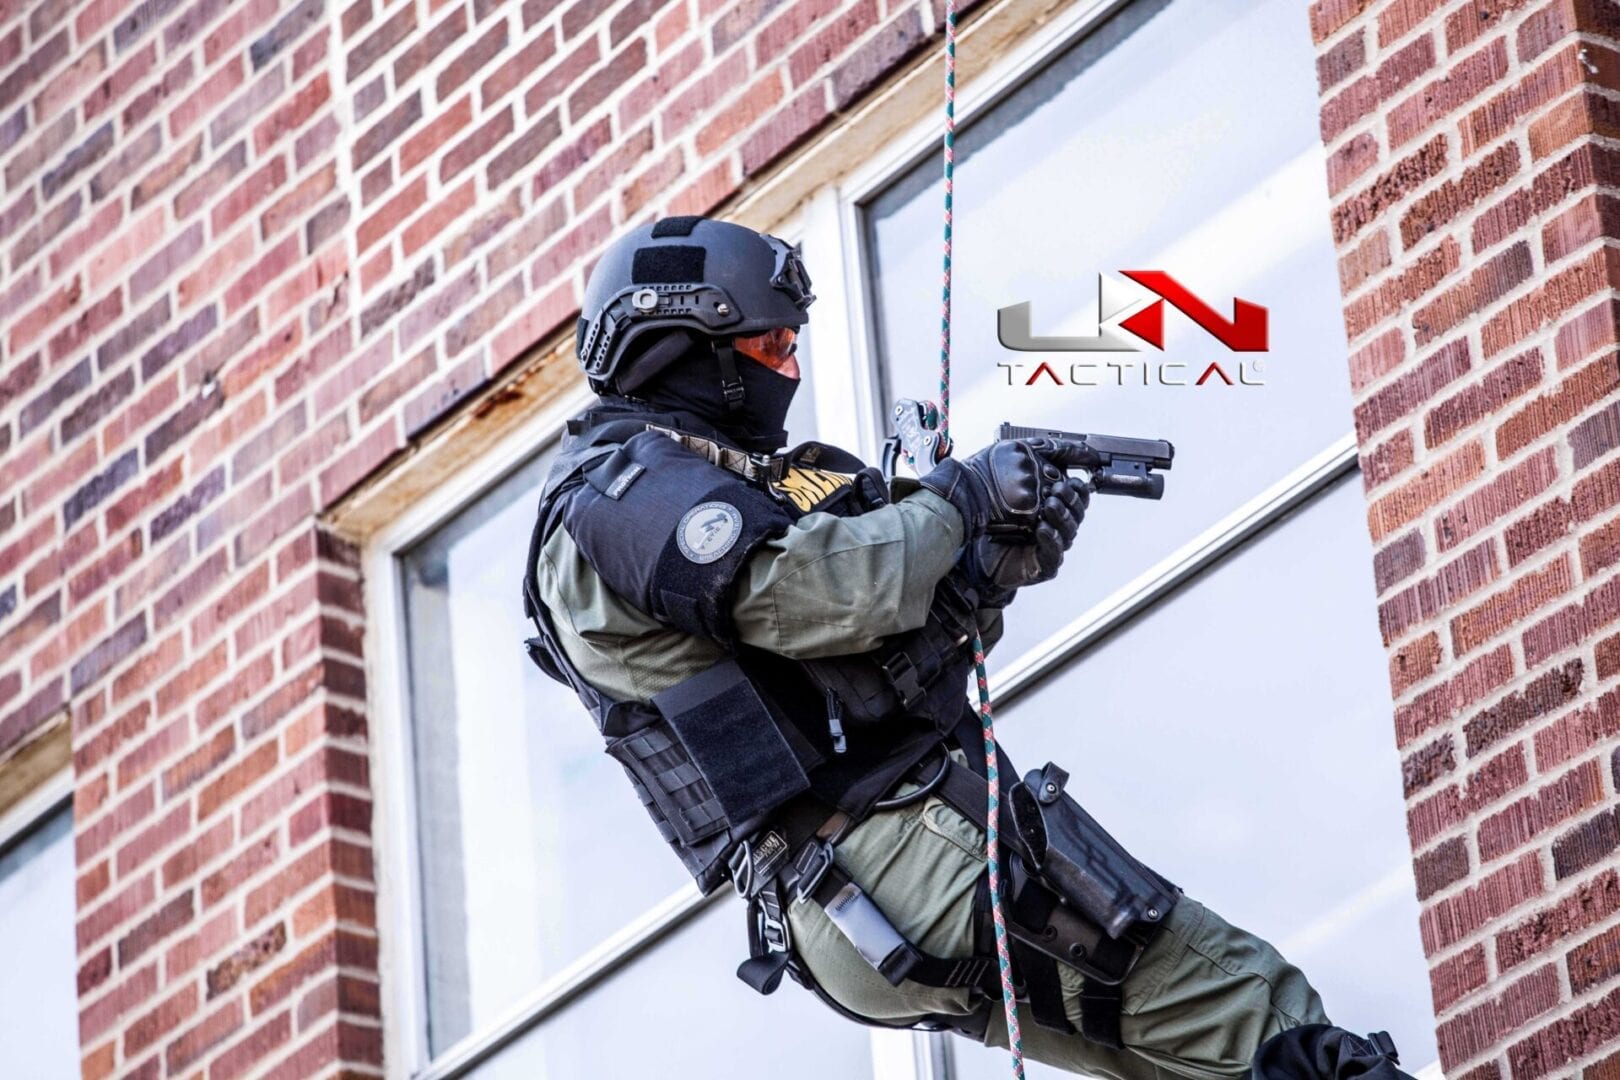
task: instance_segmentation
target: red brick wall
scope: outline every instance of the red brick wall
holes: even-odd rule
[[[1610,0],[1320,0],[1309,7],[1322,95],[1321,121],[1338,254],[1381,626],[1388,651],[1411,837],[1442,1061],[1449,1075],[1477,1080],[1620,1076],[1620,818],[1615,797],[1620,768],[1620,462],[1620,203],[1611,192],[1620,180],[1620,8]]]
[[[75,771],[82,1057],[86,1076],[285,1076],[380,1070],[382,1049],[360,592],[356,549],[319,520],[439,420],[524,367],[526,350],[571,325],[587,260],[613,232],[657,212],[703,212],[721,203],[939,37],[938,5],[918,0],[333,0],[0,0],[0,766],[37,732],[69,713]]]

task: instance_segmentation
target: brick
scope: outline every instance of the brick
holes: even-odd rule
[[[1316,62],[1319,91],[1323,93],[1361,69],[1366,59],[1366,33],[1358,30],[1342,39],[1335,45],[1318,55]]]
[[[398,331],[398,340],[402,349],[408,349],[426,334],[445,323],[452,314],[476,298],[481,287],[478,272],[475,266],[414,304],[405,314]]]
[[[1606,982],[1620,974],[1620,926],[1615,926],[1571,950],[1567,957],[1567,966],[1572,992],[1578,996]]]
[[[8,753],[39,728],[63,706],[64,700],[61,679],[52,680],[27,699],[23,704],[0,718],[0,754]]]
[[[1602,773],[1596,760],[1589,760],[1532,794],[1517,800],[1503,810],[1484,819],[1477,828],[1481,861],[1489,861],[1515,850],[1550,828],[1602,802],[1605,798]]]
[[[208,971],[206,978],[207,996],[211,1000],[234,987],[245,977],[270,960],[283,949],[287,941],[286,924],[279,922],[267,930],[256,936]]]
[[[322,17],[325,5],[323,0],[304,0],[285,15],[266,33],[254,40],[249,50],[250,59],[255,70],[263,69],[288,45],[296,42],[309,32],[323,26]]]
[[[1574,517],[1577,522],[1589,521],[1605,511],[1620,504],[1620,461],[1611,461],[1593,473],[1583,478],[1575,485],[1570,500]]]
[[[290,1012],[280,1012],[213,1059],[209,1072],[209,1080],[229,1080],[246,1072],[268,1057],[270,1053],[290,1042],[291,1032]]]
[[[1558,370],[1565,370],[1620,341],[1620,300],[1607,299],[1575,316],[1565,319],[1558,329],[1555,340],[1555,350]]]
[[[346,78],[352,84],[370,67],[408,37],[416,28],[415,5],[405,5],[347,54]]]
[[[387,148],[397,138],[422,118],[421,91],[415,91],[396,106],[385,116],[359,136],[354,145],[353,167],[357,169]]]
[[[254,127],[253,139],[256,152],[261,155],[267,152],[286,136],[297,132],[326,106],[331,98],[331,87],[326,75],[322,73],[302,87],[297,93],[277,106],[269,115]]]
[[[396,88],[403,86],[420,71],[429,65],[467,31],[466,10],[457,6],[444,18],[400,55],[394,65],[394,84]]]
[[[175,897],[133,927],[118,943],[120,969],[134,962],[149,949],[191,922],[195,914],[195,898],[189,890]]]
[[[1467,443],[1421,472],[1417,476],[1372,503],[1368,512],[1369,531],[1375,542],[1414,520],[1447,496],[1482,474],[1484,470],[1483,450],[1478,443]]]
[[[171,306],[169,296],[163,295],[156,299],[139,313],[133,316],[101,345],[96,352],[97,368],[104,373],[166,326],[171,316]],[[143,379],[149,378],[143,371]]]
[[[1481,945],[1476,944],[1459,954],[1434,964],[1430,972],[1431,994],[1436,1015],[1442,1014],[1458,1001],[1484,986],[1487,978],[1485,952]]]
[[[112,1027],[122,1014],[133,1010],[141,1002],[148,1000],[155,994],[157,986],[156,966],[155,962],[129,975],[117,987],[88,1007],[81,1008],[79,1015],[79,1036],[82,1043],[88,1044]]]
[[[1399,329],[1394,329],[1371,340],[1350,355],[1349,362],[1352,389],[1357,394],[1402,363],[1406,356],[1404,338]]]
[[[1588,76],[1577,53],[1585,49],[1589,59],[1598,55],[1595,46],[1571,45],[1552,57],[1514,84],[1469,113],[1459,125],[1465,156],[1500,137],[1522,121],[1525,117],[1580,85]]]
[[[1569,431],[1568,439],[1576,470],[1585,468],[1620,444],[1620,409],[1614,404],[1610,404],[1572,427]],[[1600,361],[1592,367],[1606,365],[1598,370],[1605,374],[1592,373],[1602,379],[1607,379],[1606,367],[1609,361]],[[1577,390],[1577,408],[1579,404],[1578,396],[1586,390]]]
[[[473,44],[465,49],[449,62],[439,74],[435,83],[436,99],[442,103],[497,56],[504,52],[508,43],[508,28],[504,20],[494,24]]]
[[[1508,554],[1509,566],[1515,566],[1541,553],[1567,536],[1572,520],[1571,504],[1564,499],[1556,498],[1507,526],[1503,534],[1503,542]],[[1583,549],[1583,572],[1590,573],[1585,566],[1586,553]]]
[[[567,105],[570,121],[576,123],[610,96],[646,65],[647,58],[645,41],[638,37],[614,54],[601,67],[577,84],[568,97]],[[532,92],[525,100],[531,114],[538,112],[534,104],[543,99]]]
[[[1532,959],[1620,911],[1620,879],[1611,868],[1580,884],[1575,891],[1524,920],[1498,933],[1493,940],[1498,969],[1507,971]]]
[[[1436,780],[1456,770],[1455,744],[1451,736],[1444,736],[1409,755],[1402,761],[1403,785],[1406,797],[1410,798],[1414,794],[1433,784]]]
[[[14,152],[5,167],[4,174],[7,186],[11,190],[15,190],[46,162],[54,159],[59,151],[73,136],[77,130],[74,114],[70,110],[46,128],[20,150]]]
[[[1539,350],[1532,350],[1503,362],[1490,370],[1482,381],[1467,388],[1435,406],[1424,418],[1424,444],[1432,449],[1441,445],[1484,420],[1499,413],[1505,405],[1529,392],[1541,383],[1543,364]]]
[[[1508,1048],[1507,1057],[1514,1080],[1535,1080],[1560,1068],[1569,1062],[1591,1054],[1620,1035],[1620,989],[1615,989],[1602,998],[1585,1004]]]
[[[1465,375],[1471,369],[1467,339],[1458,339],[1437,350],[1412,370],[1366,398],[1355,408],[1354,416],[1358,441],[1365,443],[1372,435],[1414,411],[1450,383]]]
[[[1414,860],[1414,874],[1417,885],[1417,896],[1420,901],[1426,900],[1450,885],[1467,877],[1470,869],[1470,863],[1466,843],[1459,837],[1440,845]]]
[[[435,277],[433,261],[429,260],[422,263],[409,279],[385,293],[361,312],[361,333],[363,339],[389,320],[423,291],[433,284]]]
[[[1539,854],[1530,852],[1486,876],[1477,883],[1431,905],[1421,912],[1420,929],[1425,954],[1430,956],[1466,938],[1512,909],[1543,894],[1542,871]]]
[[[1534,741],[1538,769],[1545,773],[1582,754],[1601,741],[1620,733],[1620,691],[1611,691],[1598,699],[1535,732]],[[1607,666],[1601,647],[1598,658],[1599,679],[1604,678]]]
[[[423,161],[432,156],[452,137],[469,126],[472,120],[472,109],[470,95],[465,95],[452,105],[443,110],[401,145],[399,160],[400,173],[404,175],[412,171]]]
[[[283,186],[287,179],[286,161],[279,155],[270,160],[265,166],[244,179],[214,205],[210,218],[211,227],[216,235],[226,235],[233,224],[250,214],[274,192]]]
[[[627,220],[633,219],[647,203],[660,194],[670,189],[676,180],[684,172],[684,153],[677,147],[629,181],[625,186],[620,196],[621,216]]]
[[[1445,134],[1439,134],[1380,176],[1366,189],[1335,206],[1332,217],[1334,241],[1342,245],[1445,168],[1447,156],[1447,143]]]
[[[556,67],[547,70],[546,65],[557,54],[557,42],[554,29],[548,26],[545,30],[492,72],[480,85],[480,98],[483,109],[488,112],[534,72],[547,71],[526,98],[531,100],[528,115],[534,115],[548,107],[587,70],[597,62],[601,53],[594,37],[572,45]]]
[[[1367,281],[1391,265],[1391,259],[1387,232],[1382,230],[1368,236],[1355,248],[1338,259],[1341,293],[1348,297]],[[1353,339],[1370,326],[1370,320],[1362,320],[1368,324],[1348,332]],[[1408,298],[1402,297],[1395,303],[1395,311]],[[1446,273],[1455,268],[1454,264],[1446,269]],[[1352,325],[1347,317],[1347,326]],[[1449,249],[1442,247],[1442,252]]]
[[[1462,599],[1495,580],[1499,572],[1493,546],[1487,541],[1450,562],[1433,576],[1410,587],[1379,605],[1379,620],[1386,646],[1398,639],[1413,625],[1432,619],[1441,611],[1453,607]]]
[[[1560,881],[1608,860],[1620,845],[1620,815],[1611,809],[1600,814],[1563,833],[1553,842],[1552,853],[1555,878]]]
[[[740,152],[744,179],[756,175],[773,162],[801,143],[827,119],[829,113],[819,86],[812,86],[797,96],[744,141]]]
[[[1387,120],[1391,150],[1397,149],[1436,124],[1449,118],[1463,106],[1501,80],[1508,71],[1509,63],[1505,38],[1498,38],[1452,66],[1442,78],[1434,81],[1388,111]]]
[[[37,305],[13,322],[9,339],[12,352],[21,352],[65,314],[75,309],[81,300],[84,286],[81,278],[77,275],[62,287],[48,295],[43,302]]]
[[[240,1029],[243,1019],[243,1007],[240,999],[233,999],[170,1043],[165,1050],[165,1060],[171,1075],[177,1075],[194,1063],[200,1060],[211,1050]]]
[[[1375,553],[1374,562],[1375,583],[1380,596],[1393,585],[1403,580],[1423,567],[1426,561],[1426,551],[1421,532],[1414,530]]]
[[[330,507],[340,497],[361,480],[369,475],[403,445],[395,426],[388,421],[361,438],[320,474],[320,509]]]
[[[1442,1067],[1449,1070],[1485,1052],[1513,1032],[1554,1008],[1560,1001],[1562,993],[1556,966],[1547,965],[1520,979],[1500,995],[1472,1007],[1439,1025],[1436,1032]]]
[[[543,117],[493,158],[488,166],[487,175],[491,190],[504,184],[560,137],[561,125],[558,112],[554,110]],[[449,168],[448,156],[445,167]]]
[[[1400,219],[1400,232],[1404,248],[1410,249],[1431,233],[1450,223],[1511,181],[1520,171],[1521,163],[1518,146],[1508,142],[1467,169],[1455,180],[1445,182],[1413,202]]]
[[[1520,509],[1548,490],[1559,478],[1555,450],[1549,447],[1539,451],[1442,511],[1434,522],[1437,551],[1445,552],[1452,550],[1501,518]]]
[[[1414,442],[1410,429],[1403,429],[1371,451],[1360,455],[1359,464],[1365,491],[1370,492],[1403,472],[1414,462]]]
[[[1594,135],[1612,138],[1620,133],[1620,110],[1612,99],[1589,86],[1578,93],[1560,102],[1530,124],[1528,139],[1532,158],[1543,159],[1581,139]],[[1584,48],[1582,54],[1599,56],[1605,67],[1612,68],[1614,55],[1607,50],[1596,50],[1592,55]],[[1605,81],[1611,84],[1615,81],[1612,74]]]
[[[275,741],[271,741],[261,744],[239,762],[200,790],[197,799],[198,821],[207,818],[223,805],[234,799],[246,789],[268,774],[275,766],[279,757]],[[208,895],[208,887],[205,881],[205,902]]]
[[[1530,279],[1534,272],[1532,255],[1527,244],[1521,242],[1495,256],[1474,270],[1465,281],[1447,290],[1413,314],[1412,321],[1415,343],[1421,347],[1455,328],[1470,316],[1490,306]],[[1489,354],[1500,351],[1485,338]]]
[[[57,378],[40,394],[25,405],[19,414],[17,422],[19,435],[26,435],[44,423],[63,405],[73,400],[91,385],[92,377],[90,359],[85,358]]]
[[[1482,603],[1450,620],[1449,626],[1455,653],[1460,656],[1501,633],[1533,612],[1573,589],[1571,560],[1565,555],[1538,571],[1525,574],[1506,589],[1494,594]],[[1534,662],[1527,658],[1527,665]]]

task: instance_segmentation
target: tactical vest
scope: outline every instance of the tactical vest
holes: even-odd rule
[[[938,582],[925,624],[860,654],[800,662],[741,644],[730,622],[729,605],[738,574],[753,551],[808,512],[855,515],[879,508],[888,497],[880,475],[843,451],[812,442],[782,456],[755,455],[676,426],[682,419],[620,406],[588,411],[574,420],[543,492],[524,576],[525,606],[539,633],[525,643],[535,664],[579,694],[660,832],[706,894],[728,879],[748,902],[750,955],[737,974],[754,989],[770,994],[788,973],[840,1013],[865,1023],[884,1023],[850,1013],[818,985],[794,953],[784,912],[789,896],[817,903],[864,958],[889,981],[971,990],[972,1016],[929,1016],[889,1026],[951,1027],[981,1039],[1001,995],[984,877],[977,886],[976,955],[967,959],[932,956],[904,938],[834,861],[834,840],[851,821],[932,795],[986,829],[986,764],[953,760],[947,749],[983,747],[978,720],[965,695],[979,597],[955,569]],[[1179,895],[1174,886],[1134,858],[1065,792],[1067,773],[1050,764],[1007,787],[999,829],[1010,841],[1004,864],[1012,966],[1037,1024],[1070,1033],[1058,964],[1083,972],[1081,1036],[1119,1048],[1123,984]],[[721,643],[726,656],[711,667],[644,701],[613,701],[585,681],[561,647],[538,589],[536,564],[547,537],[562,526],[611,590],[660,622]],[[1016,777],[1012,764],[999,754],[998,773]],[[915,789],[884,799],[905,778]],[[711,467],[693,469],[693,454]]]
[[[881,506],[887,497],[880,475],[844,451],[813,442],[775,457],[746,453],[715,439],[677,429],[675,417],[620,408],[591,410],[573,421],[543,491],[525,573],[525,607],[539,634],[525,642],[530,656],[546,674],[571,686],[586,706],[658,829],[706,894],[733,875],[726,858],[780,814],[822,820],[839,810],[859,820],[885,792],[934,751],[963,716],[977,595],[954,572],[940,583],[925,627],[888,639],[869,653],[808,661],[793,660],[736,642],[727,607],[743,565],[759,544],[782,533],[807,512],[855,515]],[[611,700],[584,680],[561,647],[539,593],[535,565],[545,541],[557,527],[566,527],[583,554],[616,593],[659,621],[721,643],[729,655],[718,664],[644,702]],[[694,454],[714,467],[693,469]],[[612,527],[633,517],[637,528]]]

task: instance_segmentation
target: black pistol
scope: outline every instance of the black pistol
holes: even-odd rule
[[[1163,497],[1164,478],[1152,470],[1169,470],[1172,466],[1174,447],[1167,441],[1070,432],[1059,430],[1019,426],[1003,422],[998,431],[997,440],[1042,438],[1060,444],[1059,463],[1066,468],[1085,469],[1090,475],[1090,486],[1095,492],[1158,500]]]

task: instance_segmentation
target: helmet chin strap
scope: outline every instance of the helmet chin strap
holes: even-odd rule
[[[738,370],[734,347],[729,340],[715,339],[713,348],[720,367],[722,396],[728,413],[735,413],[742,409],[745,399],[745,389]]]

